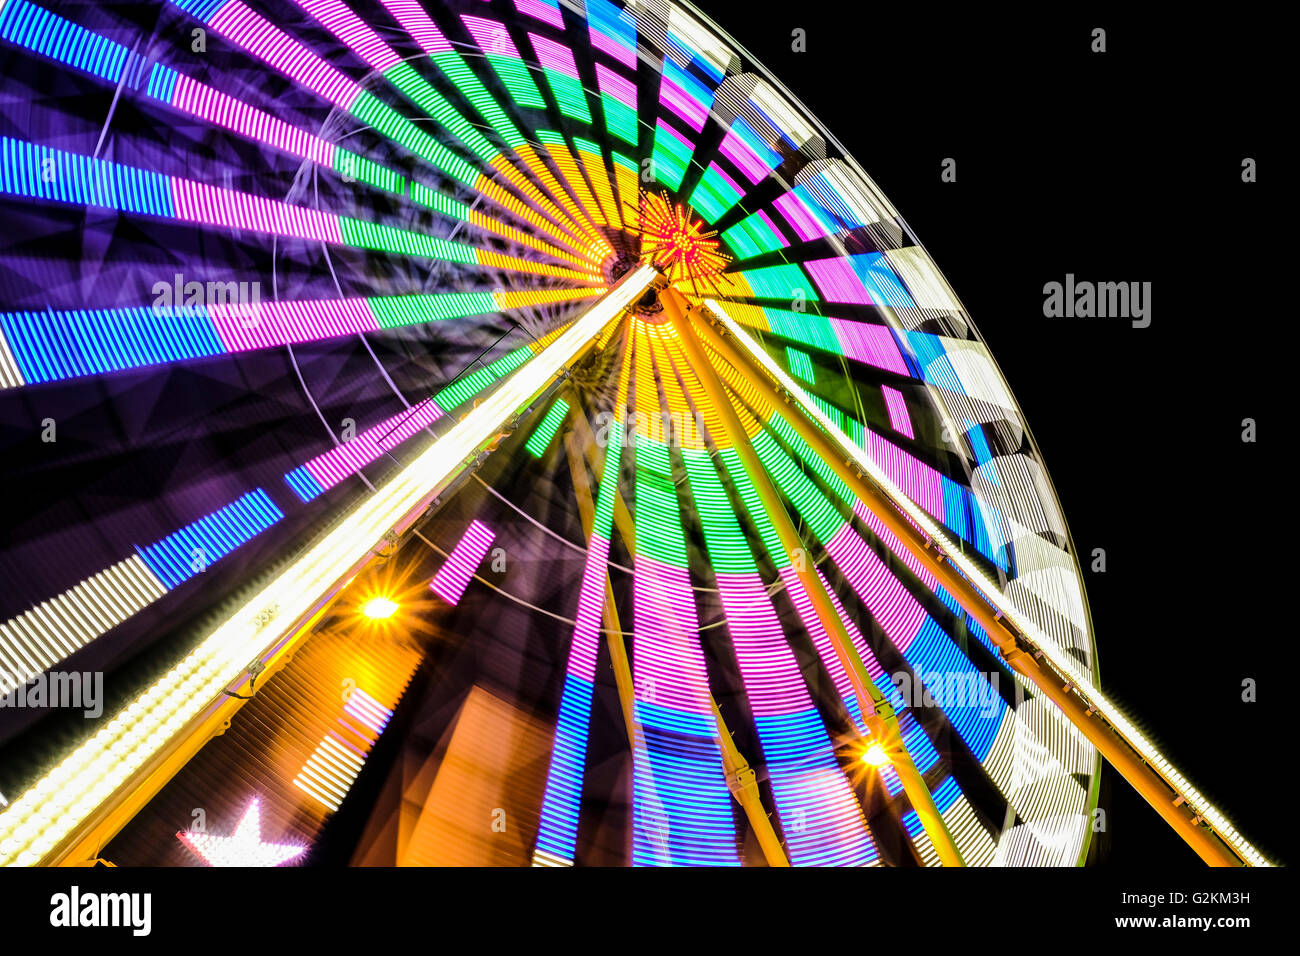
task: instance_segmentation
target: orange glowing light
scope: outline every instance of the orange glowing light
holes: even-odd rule
[[[694,216],[690,209],[670,202],[663,194],[649,194],[643,192],[640,197],[639,217],[643,260],[662,270],[671,282],[688,282],[696,294],[701,294],[698,286],[702,284],[716,291],[718,280],[723,279],[723,270],[732,259],[718,250],[717,230],[705,231],[705,223]]]

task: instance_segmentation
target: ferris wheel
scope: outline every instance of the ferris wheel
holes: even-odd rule
[[[444,710],[454,750],[518,775],[523,828],[509,860],[549,866],[613,859],[633,865],[1078,865],[1088,857],[1103,753],[1209,861],[1265,862],[1104,696],[1077,556],[1059,503],[1015,398],[958,297],[890,201],[813,115],[700,10],[670,0],[182,0],[154,5],[0,0],[4,130],[0,130],[0,406],[19,495],[6,524],[0,693],[23,693],[47,674],[96,669],[111,675],[103,717],[51,736],[39,725],[14,734],[0,827],[0,863],[301,861],[341,807],[413,687]],[[458,803],[448,756],[421,790],[430,828]],[[179,824],[200,790],[229,812],[209,836]],[[421,825],[394,862],[446,862],[422,851]]]

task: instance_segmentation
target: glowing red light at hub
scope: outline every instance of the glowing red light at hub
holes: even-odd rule
[[[641,244],[643,260],[662,270],[672,282],[689,282],[698,295],[700,284],[716,289],[724,269],[732,259],[718,250],[717,230],[705,231],[705,223],[680,204],[673,204],[663,194],[641,194],[640,201]]]

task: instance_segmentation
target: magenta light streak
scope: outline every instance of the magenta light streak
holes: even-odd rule
[[[715,576],[721,601],[748,697],[755,716],[775,716],[812,710],[813,704],[808,695],[796,660],[786,640],[769,596],[757,572],[737,573],[716,572]]]
[[[869,305],[876,305],[847,259],[836,258],[803,262],[803,266],[813,278],[819,289],[828,300],[836,302]]]
[[[563,29],[564,25],[561,12],[555,7],[537,0],[516,0],[515,5],[518,11],[522,14],[533,17],[559,29]]]
[[[262,197],[174,177],[171,181],[174,207],[177,219],[181,220],[338,244],[342,242],[337,216]]]
[[[853,512],[860,517],[893,554],[907,566],[930,591],[936,591],[939,586],[937,579],[902,543],[898,537],[868,508],[860,501],[854,501]]]
[[[660,99],[662,103],[680,118],[697,133],[701,131],[708,116],[708,109],[688,94],[679,86],[666,77],[662,79]]]
[[[486,554],[496,534],[479,521],[474,520],[443,565],[430,582],[430,589],[452,605],[458,603],[475,570]]]
[[[381,0],[384,6],[427,54],[453,52],[453,47],[440,30],[431,20],[418,0]]]
[[[241,0],[228,0],[208,22],[213,29],[249,51],[283,74],[340,107],[350,108],[362,91],[357,84],[246,6]]]
[[[895,339],[887,327],[837,318],[828,318],[845,357],[905,376],[910,375]]]
[[[558,72],[577,80],[579,76],[571,50],[563,45],[534,34],[528,33],[529,38],[537,55],[539,64],[544,68]]]
[[[774,204],[790,224],[802,241],[811,241],[827,235],[827,231],[819,220],[793,192],[789,192],[775,200]]]
[[[888,386],[882,386],[882,392],[884,397],[891,426],[897,431],[911,439],[915,438],[905,400],[901,392]]]
[[[597,64],[596,71],[598,86],[601,93],[612,97],[630,108],[635,108],[636,102],[636,89],[632,81],[626,78],[602,65]]]
[[[255,306],[232,303],[208,306],[207,312],[227,350],[231,352],[272,347],[286,344],[315,341],[375,330],[379,327],[365,299],[260,302]]]
[[[937,471],[869,429],[865,429],[863,447],[870,457],[902,491],[920,507],[939,521],[944,521],[944,508],[941,477]]]
[[[888,569],[850,524],[846,523],[826,545],[827,552],[865,606],[900,653],[907,650],[926,617],[925,610]]]
[[[339,0],[298,0],[300,6],[353,50],[374,69],[382,73],[402,59],[367,25]]]
[[[427,399],[397,414],[304,463],[305,467],[323,490],[332,487],[397,446],[442,416],[444,411],[431,399]]]
[[[712,718],[704,655],[699,641],[698,622],[688,571],[637,554],[634,569],[634,661],[637,699],[683,712]]]
[[[732,131],[729,131],[720,144],[720,151],[744,174],[751,184],[757,183],[768,175],[770,171],[768,167],[749,146],[744,140]]]
[[[609,541],[598,533],[592,533],[580,589],[576,621],[567,668],[568,673],[594,684],[602,623]]]
[[[485,54],[504,55],[518,59],[520,56],[504,25],[498,22],[465,14],[462,19],[477,44]]]
[[[184,74],[178,74],[171,102],[172,106],[234,131],[248,138],[263,142],[280,150],[312,161],[327,167],[331,166],[336,146],[314,135],[297,128],[240,100],[223,93]]]
[[[592,26],[589,31],[593,46],[602,51],[625,66],[635,70],[637,63],[636,52],[623,44]]]

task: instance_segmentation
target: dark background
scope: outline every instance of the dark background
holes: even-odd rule
[[[1274,809],[1291,771],[1287,705],[1292,636],[1281,579],[1289,477],[1279,466],[1285,415],[1271,397],[1288,358],[1270,221],[1282,212],[1281,184],[1288,172],[1270,149],[1282,112],[1271,74],[1277,25],[1260,18],[1158,20],[1133,13],[1038,5],[1017,15],[951,14],[928,5],[788,4],[764,6],[730,0],[696,2],[812,110],[878,184],[920,238],[968,310],[1016,395],[1051,473],[1080,555],[1105,548],[1108,571],[1085,574],[1104,687],[1196,785],[1267,855],[1290,858],[1289,823]],[[1196,858],[1124,781],[1107,767],[1102,785],[1109,826],[1098,863],[1199,866]],[[1152,282],[1151,327],[1135,330],[1126,319],[1044,319],[1042,286],[1068,273],[1081,280]],[[1242,158],[1257,159],[1259,182],[1241,182]],[[1090,52],[1093,27],[1107,29],[1107,53]],[[1257,419],[1259,441],[1242,443],[1242,418]],[[1244,678],[1257,680],[1258,703],[1241,701]],[[941,162],[956,159],[957,182],[941,182]],[[792,51],[793,29],[806,30],[807,52]]]

